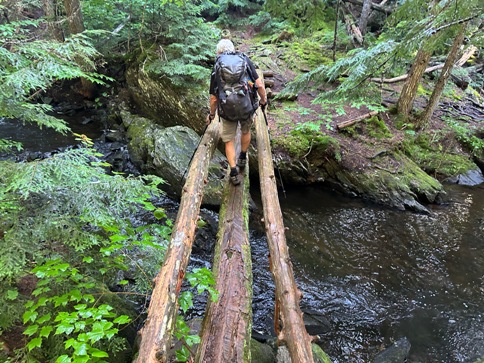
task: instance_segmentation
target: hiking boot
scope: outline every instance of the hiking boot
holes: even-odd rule
[[[241,182],[239,178],[239,175],[236,169],[235,170],[233,169],[230,173],[229,179],[230,177],[230,182],[235,186],[239,185]]]
[[[237,161],[237,165],[239,168],[240,169],[244,169],[246,166],[247,162],[247,158],[245,152],[244,154],[240,153]]]

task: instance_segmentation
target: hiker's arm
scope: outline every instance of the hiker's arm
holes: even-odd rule
[[[214,119],[216,110],[217,108],[217,98],[216,96],[211,94],[210,97],[209,103],[210,105],[210,112],[208,116],[207,114],[206,123],[208,124]]]
[[[265,87],[262,81],[261,82],[261,78],[257,78],[255,82],[255,83],[257,87],[257,91],[260,97],[259,103],[262,105],[266,105],[267,103],[267,99]]]

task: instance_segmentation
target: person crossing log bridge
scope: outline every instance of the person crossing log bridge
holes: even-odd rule
[[[248,239],[248,182],[244,182],[244,187],[229,185],[222,207],[220,230],[221,242],[216,251],[215,272],[217,280],[216,288],[220,289],[220,304],[209,304],[201,340],[195,362],[226,363],[250,363],[251,277],[250,250]],[[177,301],[191,251],[209,163],[219,138],[219,123],[211,123],[207,129],[193,159],[183,191],[179,210],[163,266],[156,278],[146,322],[140,333],[140,345],[136,363],[167,363],[170,359],[169,355],[178,306]],[[278,341],[286,345],[293,363],[313,363],[311,339],[305,328],[299,304],[302,295],[296,286],[285,238],[284,227],[277,193],[267,120],[264,113],[255,117],[261,191],[266,229],[270,254],[271,269],[276,285],[275,318]]]
[[[242,187],[227,183],[225,187],[223,201],[219,219],[219,231],[214,253],[213,273],[216,279],[215,289],[219,292],[218,300],[208,302],[200,336],[201,340],[195,359],[195,363],[209,362],[214,363],[241,363],[250,362],[250,350],[252,311],[252,269],[248,225],[249,192],[248,165],[239,174],[243,177]],[[238,149],[239,143],[236,143]]]

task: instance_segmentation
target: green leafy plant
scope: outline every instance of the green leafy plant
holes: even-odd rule
[[[105,358],[109,357],[106,341],[115,338],[119,331],[119,327],[130,322],[130,318],[126,315],[117,316],[110,305],[100,303],[100,298],[96,299],[94,295],[96,282],[83,274],[79,270],[64,262],[59,258],[54,258],[36,267],[32,271],[38,279],[37,287],[32,293],[36,300],[31,300],[25,305],[26,310],[23,316],[23,323],[27,325],[24,334],[31,338],[26,347],[29,352],[36,353],[34,350],[46,344],[50,337],[57,337],[63,345],[65,353],[57,356],[55,362],[59,363],[76,362],[106,362]],[[62,294],[55,294],[63,289],[67,291]],[[85,258],[84,263],[89,262]]]
[[[200,337],[195,334],[190,334],[190,329],[182,315],[177,315],[176,325],[174,333],[175,337],[182,343],[182,348],[176,351],[176,355],[177,361],[186,362],[194,352],[189,351],[192,346],[200,342]],[[187,273],[185,277],[190,284],[191,287],[196,289],[197,293],[201,294],[207,291],[212,301],[215,302],[218,300],[218,291],[214,288],[215,282],[212,272],[205,268],[194,268],[191,273]],[[179,299],[180,310],[185,314],[193,307],[193,293],[188,290],[181,292]]]

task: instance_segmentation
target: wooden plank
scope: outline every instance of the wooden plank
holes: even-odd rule
[[[154,281],[155,285],[149,307],[147,319],[143,327],[140,331],[140,345],[137,357],[134,359],[138,363],[168,362],[173,330],[178,308],[178,298],[194,239],[203,193],[204,186],[207,182],[209,163],[216,148],[220,135],[219,122],[212,122],[207,129],[193,158],[186,182],[183,188],[178,215],[173,227],[170,243],[161,269]]]

